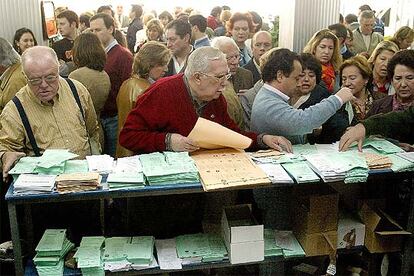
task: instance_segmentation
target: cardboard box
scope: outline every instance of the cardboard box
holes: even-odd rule
[[[317,187],[313,186],[309,188],[299,190],[295,192],[294,199],[292,202],[293,228],[295,232],[300,232],[308,234],[328,232],[337,230],[338,220],[338,206],[339,196],[337,192],[328,185],[323,185]]]
[[[394,252],[401,250],[401,244],[403,239],[405,235],[408,235],[412,233],[406,231],[395,221],[387,214],[379,208],[375,208],[365,203],[362,207],[360,211],[360,216],[362,220],[366,225],[365,244],[366,248],[372,253]]]
[[[229,261],[233,264],[262,261],[264,260],[264,234],[263,225],[259,225],[253,216],[249,205],[238,205],[225,208],[222,217],[222,228],[224,240],[229,254]]]
[[[350,213],[340,212],[339,215],[338,225],[338,229],[337,234],[338,232],[337,249],[347,248],[348,249],[357,246],[363,246],[365,237],[365,225],[357,218]]]

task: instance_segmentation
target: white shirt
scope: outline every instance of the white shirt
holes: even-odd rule
[[[114,46],[118,44],[119,43],[115,40],[117,39],[113,39],[107,46],[106,48],[105,46],[105,52],[108,53]]]

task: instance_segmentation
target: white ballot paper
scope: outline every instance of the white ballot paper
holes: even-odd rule
[[[173,239],[155,240],[155,244],[157,252],[158,260],[160,268],[160,269],[167,270],[178,269],[182,269],[181,260],[178,258],[176,250],[176,243],[174,237]]]
[[[241,149],[246,149],[251,145],[252,141],[250,138],[238,133],[219,124],[214,122],[200,117],[197,121],[195,126],[188,136],[188,138],[192,139],[199,147],[207,149],[216,149],[228,147],[232,148]]]

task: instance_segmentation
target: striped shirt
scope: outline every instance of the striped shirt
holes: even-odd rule
[[[42,103],[33,93],[27,84],[15,95],[19,98],[26,113],[36,141],[41,153],[47,149],[67,149],[83,158],[87,155],[91,155],[91,151],[88,140],[88,135],[94,148],[100,148],[99,141],[98,125],[95,112],[90,94],[87,90],[80,82],[73,80],[80,98],[85,117],[84,120],[77,104],[68,84],[64,79],[59,78],[59,88],[57,94],[53,99],[53,103]],[[30,143],[17,109],[14,103],[11,100],[5,107],[0,117],[0,155],[6,151],[12,151],[23,152],[30,156],[34,155],[33,149]]]

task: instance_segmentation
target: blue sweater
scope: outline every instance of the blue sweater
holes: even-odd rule
[[[253,103],[251,118],[251,130],[260,133],[265,133],[275,135],[287,136],[294,143],[303,140],[301,137],[306,134],[311,133],[314,129],[319,127],[324,123],[341,108],[341,103],[339,99],[333,95],[323,100],[319,103],[303,110],[294,108],[279,95],[263,86],[259,91]]]

